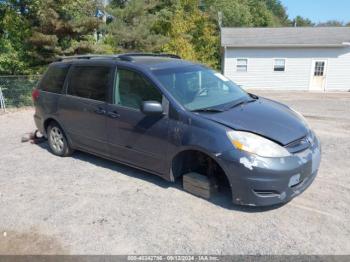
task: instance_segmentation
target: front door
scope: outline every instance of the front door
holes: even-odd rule
[[[169,120],[166,114],[159,116],[146,116],[140,110],[141,103],[144,101],[157,101],[162,103],[163,97],[159,90],[146,77],[135,71],[128,69],[118,68],[115,82],[113,104],[109,104],[107,110],[107,133],[110,150],[112,157],[121,161],[152,171],[159,173],[164,173],[166,155],[168,143],[168,126]]]
[[[113,74],[114,68],[106,65],[96,66],[79,65],[72,67],[69,73],[69,78],[67,90],[67,94],[61,97],[59,103],[60,113],[60,120],[69,136],[73,141],[74,144],[80,148],[108,156],[108,152],[106,128],[107,120],[105,113],[107,106],[107,96],[109,88],[113,82]]]
[[[323,91],[325,90],[326,70],[327,64],[327,60],[314,60],[312,66],[312,71],[310,89],[312,91]]]

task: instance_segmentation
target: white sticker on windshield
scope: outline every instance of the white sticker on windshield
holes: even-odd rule
[[[223,81],[227,82],[228,81],[230,80],[228,79],[220,73],[215,73],[214,75]]]

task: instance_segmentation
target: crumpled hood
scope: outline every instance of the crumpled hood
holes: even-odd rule
[[[247,131],[261,135],[277,142],[283,145],[286,145],[307,135],[308,129],[298,115],[285,106],[277,102],[260,97],[257,101],[245,104],[220,113],[207,113],[201,112],[200,115],[206,118],[214,121],[236,130]]]

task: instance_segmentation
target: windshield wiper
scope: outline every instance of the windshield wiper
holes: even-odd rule
[[[251,99],[249,100],[244,100],[234,104],[231,106],[227,108],[227,110],[230,109],[237,107],[241,105],[246,104],[253,102],[254,102],[258,99]]]
[[[191,110],[191,112],[211,112],[215,113],[221,112],[225,111],[217,108],[201,108],[199,109]]]

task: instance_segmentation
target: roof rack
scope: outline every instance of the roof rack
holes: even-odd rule
[[[85,55],[81,55],[67,56],[63,56],[58,58],[57,61],[71,60],[82,59],[87,59],[104,58],[115,58],[118,56],[116,55],[101,55],[91,54],[87,54]]]
[[[122,54],[117,57],[120,58],[125,57],[129,57],[130,60],[131,58],[132,57],[140,57],[145,56],[145,57],[149,56],[154,57],[166,57],[170,58],[181,59],[181,57],[177,55],[173,54],[159,53],[125,53],[127,54]]]
[[[133,57],[140,57],[144,56],[145,57],[149,56],[154,57],[166,57],[178,59],[181,59],[181,57],[177,55],[171,54],[165,54],[159,53],[161,54],[145,53],[125,53],[127,54],[111,55],[101,55],[89,54],[85,55],[65,56],[59,57],[56,61],[72,60],[81,59],[100,59],[107,58],[114,59],[118,59],[131,62],[134,61]]]

